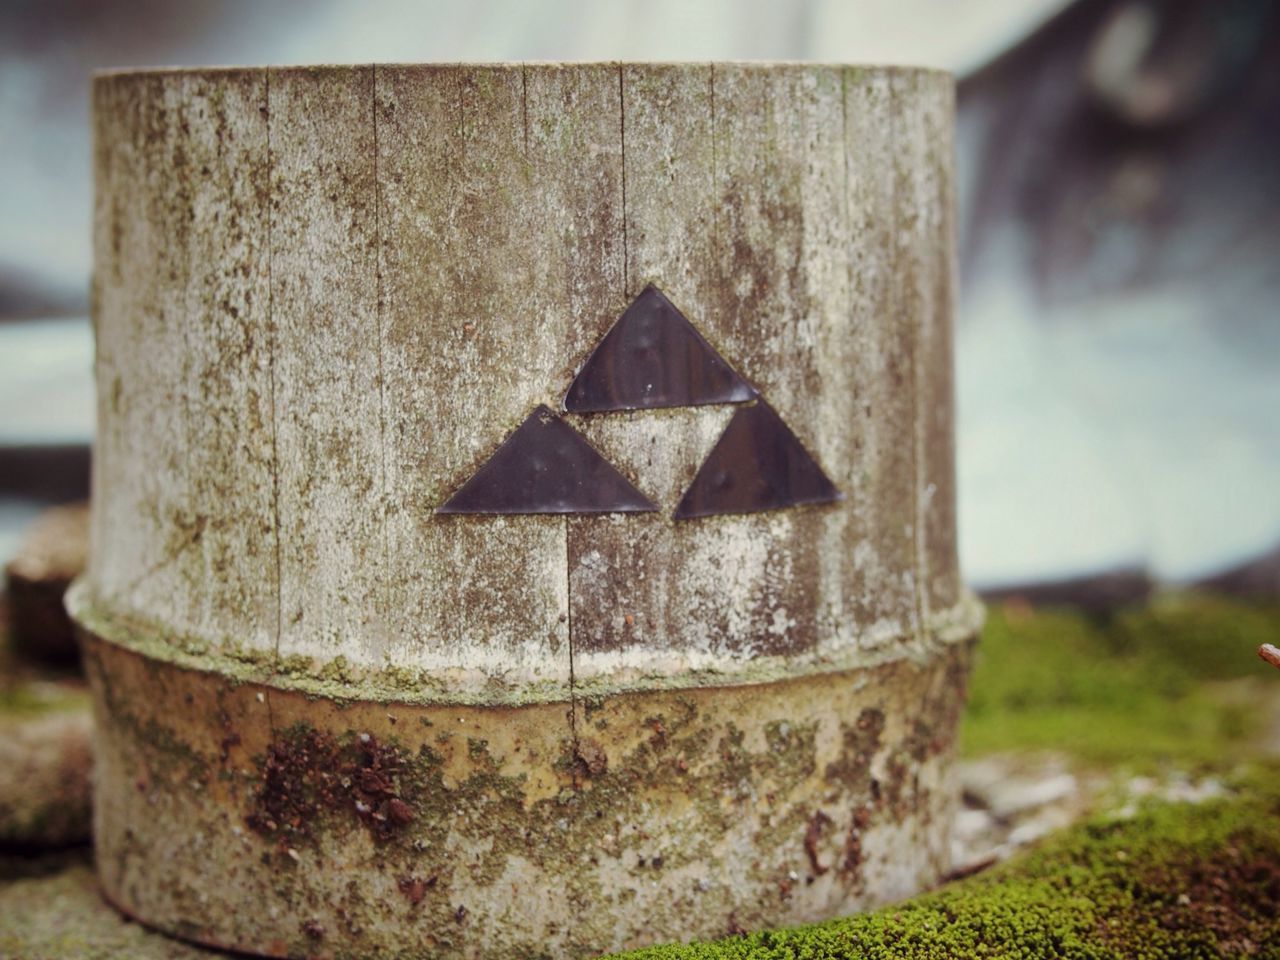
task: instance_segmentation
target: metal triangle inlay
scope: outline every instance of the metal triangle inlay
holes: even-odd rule
[[[563,404],[565,411],[581,413],[745,402],[757,396],[756,391],[730,366],[685,317],[656,287],[649,285],[636,297],[595,348],[567,390]]]
[[[651,512],[657,508],[562,419],[540,404],[488,459],[436,512],[442,514],[545,514]]]
[[[735,514],[774,510],[804,504],[828,503],[841,499],[840,493],[776,412],[764,400],[737,410],[685,493],[673,516],[678,520],[722,514]]]

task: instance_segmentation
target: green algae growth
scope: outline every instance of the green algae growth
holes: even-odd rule
[[[1268,716],[1269,705],[1277,703],[1275,670],[1255,656],[1261,642],[1280,643],[1280,604],[1250,603],[1190,592],[1162,595],[1149,602],[1095,618],[1067,610],[1033,610],[1018,602],[991,606],[977,652],[960,740],[963,753],[970,756],[1013,750],[1053,750],[1097,766],[1153,769],[1167,764],[1225,769],[1257,753],[1276,718]]]

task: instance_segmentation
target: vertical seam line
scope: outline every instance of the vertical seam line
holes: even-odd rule
[[[720,258],[718,205],[716,201],[718,169],[717,142],[717,123],[715,85],[715,64],[711,61],[709,69],[710,132],[711,152],[710,191],[712,260],[717,277],[719,277]],[[717,316],[713,315],[709,317],[713,330],[721,331]],[[715,297],[711,309],[715,310],[719,305],[719,298]]]
[[[945,504],[940,504],[947,527],[948,549],[947,562],[948,608],[958,603],[959,565],[956,534],[956,497],[955,458],[956,453],[955,392],[955,295],[958,279],[954,193],[955,145],[954,122],[955,112],[954,89],[946,80],[938,80],[947,86],[947,95],[942,98],[940,125],[944,138],[935,161],[935,174],[939,181],[939,213],[943,263],[937,280],[941,286],[940,311],[935,320],[941,324],[940,335],[944,344],[945,400],[946,405],[945,418],[949,496]]]
[[[841,68],[840,73],[841,82],[842,130],[842,151],[844,170],[844,181],[843,202],[846,233],[847,237],[852,238],[853,222],[850,195],[850,170],[848,124],[848,93],[847,86],[848,72],[847,68]],[[846,256],[847,274],[851,294],[853,285],[853,261],[851,257]]]
[[[377,64],[372,64],[371,69],[372,132],[373,146],[372,165],[374,185],[375,243],[375,314],[379,403],[380,489],[378,512],[382,545],[383,567],[385,572],[389,559],[386,418],[386,383],[384,369],[384,289],[383,280],[381,214],[381,183],[379,169],[378,107],[378,81]],[[381,617],[384,629],[390,616],[390,578],[383,576],[380,592],[382,603]]]
[[[527,76],[527,65],[523,61],[520,66],[521,74],[521,98],[523,141],[524,154],[527,162],[529,153],[529,132],[528,109]]]
[[[854,218],[852,199],[848,98],[849,68],[840,66],[841,118],[841,152],[843,163],[842,203],[844,224],[842,241],[845,246],[846,280],[846,337],[853,341],[857,337],[859,304],[856,288],[854,249]],[[862,472],[854,468],[848,476],[851,522],[857,537],[862,538],[866,536],[865,507],[860,507],[867,495],[867,485],[862,478]],[[851,590],[844,608],[854,622],[854,638],[861,636],[874,620],[869,613],[870,604],[865,601],[865,585],[862,593]],[[853,418],[856,423],[859,396],[862,386],[857,375],[858,368],[855,364],[851,391],[854,397]],[[863,443],[867,438],[863,428],[859,427]],[[864,449],[855,440],[854,451]],[[855,638],[853,646],[860,645]]]
[[[569,656],[569,726],[572,756],[571,763],[573,785],[576,790],[580,786],[577,766],[578,748],[579,744],[577,730],[577,702],[574,657],[574,646],[569,555],[569,526],[571,519],[567,514],[563,519],[563,529],[565,550],[566,627]]]
[[[194,363],[189,317],[195,312],[184,311],[175,319],[179,328],[183,354],[178,406],[181,412],[183,442],[188,452],[194,451],[193,440],[192,412],[193,390],[189,380],[191,368]],[[183,510],[193,530],[198,532],[203,529],[199,519],[204,516],[199,496],[195,493],[190,455],[184,457],[181,469],[185,476]],[[180,545],[167,549],[171,555],[166,562],[177,562],[193,546],[199,554],[195,559],[205,575],[205,551],[203,539],[188,534]],[[183,250],[182,275],[185,288],[184,301],[192,286],[191,245],[187,244]],[[179,92],[180,101],[175,107],[180,127],[186,123],[185,112],[188,106],[184,91]],[[171,89],[162,80],[159,84],[162,107]],[[167,324],[175,321],[170,311],[163,311],[162,316]],[[187,198],[194,208],[196,188],[192,188]],[[184,609],[190,623],[192,608],[189,602]],[[156,566],[153,572],[163,568],[163,563]]]
[[[459,148],[458,152],[459,168],[464,168],[466,159],[466,138],[465,93],[464,79],[461,70],[458,74],[457,91],[458,131],[458,140]]]
[[[923,506],[923,419],[925,412],[920,393],[921,385],[920,369],[923,340],[923,305],[920,290],[918,251],[920,210],[914,206],[918,198],[917,183],[922,157],[917,155],[919,128],[914,122],[908,129],[912,134],[909,140],[911,151],[907,158],[907,181],[911,188],[908,197],[898,197],[897,209],[901,212],[903,200],[910,200],[914,209],[909,238],[917,258],[913,265],[910,295],[912,340],[910,373],[913,416],[912,472],[913,476],[913,517],[914,599],[918,641],[925,640],[923,532],[925,520]],[[902,103],[892,112],[896,132],[902,120]],[[919,90],[910,106],[915,110],[914,119],[919,119]],[[895,90],[900,96],[902,88],[895,83]],[[896,187],[903,185],[900,177]]]
[[[628,234],[626,156],[624,66],[619,61],[618,70],[619,118],[621,172],[622,233],[623,251],[623,302],[628,302],[630,292]]]
[[[269,332],[269,386],[271,410],[272,486],[272,499],[276,585],[276,613],[275,638],[271,671],[273,677],[278,673],[281,641],[283,630],[282,528],[280,498],[279,416],[277,402],[276,364],[278,335],[274,315],[274,282],[273,259],[274,253],[272,223],[274,215],[274,158],[271,135],[271,111],[270,68],[264,71],[264,87],[267,155],[267,217],[266,230],[267,252],[267,324]],[[265,696],[269,725],[273,738],[275,729],[270,692]]]

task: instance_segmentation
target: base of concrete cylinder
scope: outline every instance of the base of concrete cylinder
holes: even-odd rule
[[[904,897],[936,881],[946,869],[953,792],[947,779],[971,650],[968,642],[937,644],[926,657],[762,683],[629,693],[519,706],[340,702],[158,660],[83,631],[81,640],[98,713],[95,834],[103,893],[123,911],[161,930],[203,943],[276,957],[371,957],[397,953],[451,957],[585,956],[657,942],[719,937],[741,930],[814,921]]]

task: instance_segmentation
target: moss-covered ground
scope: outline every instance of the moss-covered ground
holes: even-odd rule
[[[991,606],[980,646],[961,734],[962,749],[970,756],[1014,749],[1053,749],[1093,764],[1137,768],[1222,766],[1266,752],[1267,746],[1280,750],[1275,713],[1280,674],[1256,655],[1259,645],[1280,637],[1280,604],[1247,603],[1191,593],[1160,596],[1148,603],[1094,619],[1069,611],[1039,611],[1018,603]]]
[[[1002,865],[887,909],[810,927],[750,933],[707,944],[660,946],[625,955],[631,960],[728,960],[732,958],[891,958],[895,960],[970,957],[1144,960],[1243,957],[1280,958],[1280,675],[1256,657],[1257,646],[1280,637],[1280,605],[1259,605],[1182,593],[1098,618],[1065,611],[1039,611],[1017,602],[992,607],[980,649],[961,737],[966,755],[1053,749],[1093,772],[1212,775],[1227,788],[1222,796],[1199,804],[1152,800],[1124,813],[1105,810]]]

